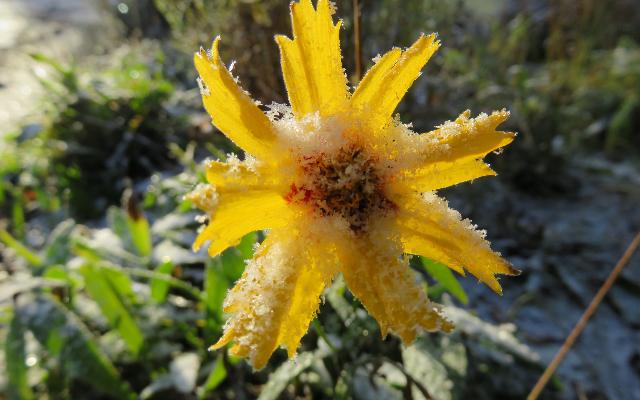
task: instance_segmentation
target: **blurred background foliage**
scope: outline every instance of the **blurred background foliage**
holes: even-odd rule
[[[313,323],[295,360],[287,362],[284,352],[277,352],[266,369],[256,372],[223,351],[208,353],[205,349],[219,337],[224,319],[221,306],[226,291],[240,275],[262,233],[250,234],[237,246],[214,258],[189,250],[198,226],[193,209],[181,197],[203,179],[200,162],[205,157],[221,158],[237,149],[212,127],[201,106],[191,56],[200,45],[208,47],[215,34],[223,35],[222,53],[248,90],[265,104],[286,101],[273,34],[290,32],[288,4],[280,0],[127,0],[103,3],[123,35],[102,54],[70,62],[33,52],[30,62],[48,72],[37,76],[46,93],[38,102],[38,117],[0,135],[0,337],[4,345],[0,363],[6,371],[0,381],[6,399],[186,398],[354,398],[473,399],[523,398],[543,368],[538,355],[519,340],[513,323],[483,321],[468,307],[468,292],[448,269],[427,259],[412,259],[431,297],[445,303],[458,328],[454,335],[426,335],[410,347],[402,347],[396,338],[381,339],[377,326],[339,280],[328,292],[317,321]],[[513,113],[505,128],[519,132],[518,138],[503,155],[491,159],[508,189],[543,196],[576,191],[576,180],[565,166],[579,156],[597,155],[608,161],[638,160],[640,149],[640,9],[634,0],[510,1],[362,0],[363,55],[366,61],[394,46],[408,47],[420,32],[438,31],[443,46],[398,110],[421,133],[469,108],[475,113],[506,107]],[[343,20],[342,43],[345,68],[354,85],[352,1],[337,1],[338,14]],[[549,398],[574,398],[559,378],[547,391]],[[597,391],[594,398],[608,398]]]

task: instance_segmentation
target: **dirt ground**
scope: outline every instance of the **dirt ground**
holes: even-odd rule
[[[529,194],[514,190],[501,183],[499,177],[456,188],[449,195],[452,205],[488,231],[489,239],[523,273],[518,277],[503,277],[504,297],[499,297],[469,279],[462,280],[470,295],[470,307],[478,310],[481,316],[488,320],[515,323],[520,339],[540,355],[542,365],[548,364],[636,233],[640,230],[640,171],[633,164],[609,162],[596,156],[568,163],[562,179],[566,183],[556,194],[541,196],[534,187]],[[560,367],[559,375],[562,386],[562,399],[612,399],[619,400],[640,399],[640,254],[635,254]]]

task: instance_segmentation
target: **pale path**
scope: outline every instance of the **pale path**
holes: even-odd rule
[[[47,70],[30,59],[29,53],[41,53],[54,58],[69,61],[85,54],[94,54],[100,46],[106,44],[109,37],[113,37],[115,31],[111,16],[101,8],[99,0],[0,0],[0,136],[16,128],[19,123],[37,121],[43,89],[34,75],[45,76]]]

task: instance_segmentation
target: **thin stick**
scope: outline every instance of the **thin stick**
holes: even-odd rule
[[[605,296],[610,289],[624,267],[628,262],[640,244],[640,231],[629,245],[622,256],[585,311],[565,341],[562,346],[529,394],[526,400],[536,400],[557,368],[587,324],[590,319]]]
[[[353,8],[354,29],[355,61],[355,73],[354,77],[356,82],[360,81],[362,74],[362,61],[361,38],[360,19],[361,15],[360,10],[359,0],[353,0],[352,4]]]

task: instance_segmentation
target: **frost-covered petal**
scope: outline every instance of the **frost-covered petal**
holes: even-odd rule
[[[483,113],[474,118],[470,118],[470,111],[466,110],[454,121],[448,121],[433,131],[425,133],[415,137],[415,145],[422,153],[421,163],[452,162],[459,162],[482,158],[490,152],[505,146],[513,141],[515,134],[511,132],[498,131],[497,127],[509,118],[509,112],[505,110],[495,111],[488,115]]]
[[[313,7],[311,0],[302,0],[291,4],[291,11],[293,31],[293,40],[281,35],[276,36],[276,40],[280,48],[282,70],[291,106],[296,117],[301,118],[308,114],[318,112],[323,116],[331,115],[344,106],[348,96],[346,76],[343,72],[339,40],[340,21],[334,25],[332,18],[332,11],[328,0],[318,0],[317,9]]]
[[[480,160],[471,159],[458,162],[446,162],[428,163],[421,167],[404,171],[398,175],[397,179],[390,183],[389,190],[396,191],[401,191],[408,188],[421,192],[433,191],[485,176],[495,176],[496,174],[487,164]]]
[[[405,253],[423,255],[456,269],[463,268],[488,285],[497,293],[503,293],[495,274],[516,275],[520,272],[515,269],[497,253],[492,251],[489,243],[484,237],[484,232],[477,231],[469,220],[462,220],[458,212],[449,208],[444,200],[431,193],[425,193],[421,195],[414,193],[407,193],[396,198],[399,209],[395,218]]]
[[[490,152],[507,145],[514,139],[515,134],[496,130],[498,126],[508,118],[509,114],[506,110],[494,112],[490,115],[482,114],[475,118],[469,118],[470,114],[467,110],[454,121],[446,122],[434,131],[410,137],[407,141],[402,143],[407,157],[403,158],[404,163],[396,179],[390,186],[391,190],[403,190],[395,186],[407,186],[414,190],[423,192],[432,191],[484,176],[497,175],[486,163],[480,160]]]
[[[270,170],[265,168],[261,171],[251,171],[244,162],[225,163],[210,161],[206,167],[207,180],[212,184],[201,185],[187,196],[196,206],[206,212],[210,220],[207,226],[198,235],[193,246],[194,250],[198,250],[207,240],[211,242],[208,251],[211,256],[215,256],[228,247],[236,244],[247,233],[259,230],[275,228],[286,225],[292,215],[292,211],[282,196],[282,189],[278,184],[274,174]]]
[[[249,358],[254,368],[259,369],[263,367],[275,349],[280,345],[286,347],[290,357],[294,355],[301,338],[306,332],[310,323],[318,309],[320,296],[335,274],[335,258],[331,258],[332,251],[322,254],[318,251],[325,246],[304,240],[290,231],[274,230],[260,247],[241,278],[227,296],[224,311],[232,314],[225,325],[225,333],[212,348],[217,349],[232,341],[234,345],[231,349],[232,354]]]
[[[281,194],[283,190],[277,174],[273,174],[273,169],[256,163],[240,162],[234,157],[228,162],[207,161],[205,168],[206,174],[209,185],[202,185],[187,196],[196,206],[206,212],[210,220],[209,224],[200,232],[193,245],[196,251],[207,241],[211,242],[208,250],[210,255],[215,256],[228,247],[234,245],[246,234],[253,231],[274,228],[285,225],[291,215],[291,211]]]
[[[270,121],[245,91],[237,83],[220,58],[218,48],[220,36],[214,40],[210,53],[202,49],[194,55],[194,63],[199,73],[203,101],[205,108],[212,118],[213,124],[237,145],[250,154],[263,159],[268,159],[271,155],[271,149],[276,137],[273,127]]]
[[[283,182],[282,177],[278,172],[278,163],[268,164],[247,161],[241,162],[233,155],[227,162],[213,161],[207,161],[205,165],[205,172],[208,183],[215,186],[218,193],[237,191],[239,192],[253,190],[266,190],[281,191],[286,190],[287,183]]]
[[[433,331],[441,330],[447,332],[453,330],[453,324],[446,319],[437,304],[429,301],[424,290],[418,282],[415,272],[409,267],[407,259],[401,257],[402,249],[388,229],[373,228],[370,236],[359,238],[350,243],[344,243],[340,256],[342,266],[341,271],[350,290],[362,303],[370,314],[376,319],[384,337],[389,331],[400,337],[408,345],[422,330]]]
[[[366,74],[352,96],[351,103],[354,109],[361,112],[363,116],[374,131],[390,122],[392,114],[401,100],[414,82],[419,76],[421,70],[440,45],[435,34],[426,35],[422,34],[412,46],[404,51],[393,49],[380,59]]]

